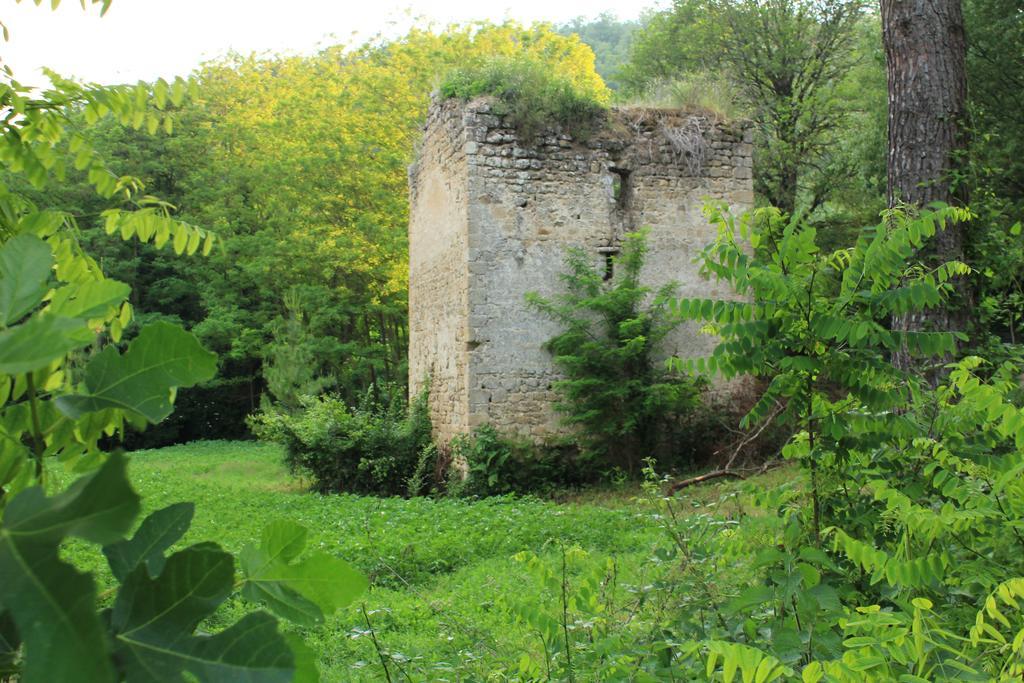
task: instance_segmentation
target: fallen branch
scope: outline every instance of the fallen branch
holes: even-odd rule
[[[673,483],[668,487],[668,495],[672,495],[685,488],[711,480],[726,477],[731,477],[743,480],[747,477],[736,471],[732,466],[740,454],[750,443],[758,438],[766,428],[784,409],[785,405],[777,402],[772,412],[762,423],[759,428],[742,439],[735,447],[731,455],[723,468],[701,475]],[[759,473],[767,471],[771,461],[767,461]]]
[[[668,494],[672,495],[685,488],[710,480],[723,477],[731,477],[743,480],[747,477],[733,470],[723,469],[717,470],[701,475],[673,483],[668,490]]]

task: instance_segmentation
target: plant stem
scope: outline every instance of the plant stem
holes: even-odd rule
[[[574,673],[572,664],[571,647],[568,625],[568,589],[566,559],[566,555],[564,546],[562,546],[562,583],[561,587],[562,599],[562,622],[567,662],[567,667],[570,683],[574,682]]]
[[[35,464],[35,474],[38,481],[42,484],[44,471],[43,464],[43,457],[45,450],[45,443],[39,418],[37,392],[33,373],[29,372],[26,376],[27,380],[27,389],[29,398],[32,427],[32,432],[33,448]]]
[[[393,683],[387,664],[387,662],[381,647],[377,639],[364,604],[361,607],[362,613],[376,651],[383,668],[387,682],[389,683]]]
[[[815,545],[820,547],[820,503],[818,485],[817,460],[815,450],[815,435],[813,419],[813,376],[808,372],[807,387],[807,420],[806,425],[808,433],[808,440],[812,494],[812,505],[813,529]]]

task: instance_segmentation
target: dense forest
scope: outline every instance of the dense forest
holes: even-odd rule
[[[114,86],[77,83],[50,72],[46,90],[24,85],[6,68],[0,88],[0,680],[12,682],[418,680],[1011,681],[1024,676],[1024,345],[1024,160],[1024,11],[1017,0],[678,0],[629,22],[607,14],[557,25],[484,22],[408,33],[299,56],[225,55],[175,79]],[[702,211],[718,236],[695,257],[704,275],[734,294],[723,299],[687,298],[641,286],[646,233],[628,234],[607,271],[569,253],[561,296],[528,301],[564,329],[544,346],[564,378],[554,385],[569,437],[538,445],[484,424],[448,443],[434,443],[425,394],[408,396],[408,172],[433,99],[488,97],[502,123],[525,139],[546,130],[581,136],[612,107],[673,108],[713,121],[741,121],[752,130],[755,209],[738,216],[712,201]],[[668,331],[685,322],[713,335],[718,344],[708,357],[654,361]],[[724,405],[704,390],[721,378],[745,378],[754,393],[743,405]],[[117,11],[109,0],[81,1],[87,12]]]

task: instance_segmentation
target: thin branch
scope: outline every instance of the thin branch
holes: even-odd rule
[[[373,643],[384,671],[386,679],[388,683],[393,683],[387,664],[387,662],[379,642],[378,641],[366,610],[365,603],[361,607],[362,613]]]

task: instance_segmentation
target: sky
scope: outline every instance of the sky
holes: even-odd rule
[[[308,53],[320,46],[361,41],[376,35],[399,36],[414,23],[434,22],[439,25],[480,19],[563,22],[578,16],[592,17],[609,10],[621,19],[633,19],[656,1],[532,0],[305,0],[115,0],[102,19],[97,5],[83,11],[78,0],[64,0],[56,12],[49,11],[50,0],[37,8],[32,0],[0,0],[0,18],[10,31],[10,41],[0,45],[0,56],[21,82],[32,85],[43,83],[40,67],[47,66],[64,76],[107,84],[186,75],[202,61],[233,51],[242,52]]]

